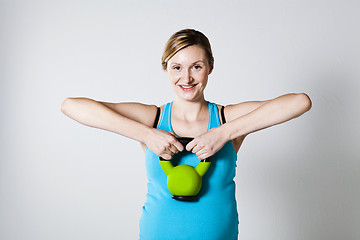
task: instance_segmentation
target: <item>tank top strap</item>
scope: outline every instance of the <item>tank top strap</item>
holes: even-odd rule
[[[209,125],[208,129],[215,128],[215,127],[219,127],[221,125],[219,117],[218,109],[216,104],[211,102],[208,102],[209,114]]]
[[[159,123],[157,128],[160,129],[171,132],[174,132],[172,131],[171,122],[171,113],[172,103],[174,102],[169,102],[164,105],[161,115]]]

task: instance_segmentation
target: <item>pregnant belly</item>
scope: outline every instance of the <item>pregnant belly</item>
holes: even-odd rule
[[[193,239],[200,240],[204,239],[209,240],[237,239],[238,229],[238,217],[236,207],[236,202],[224,204],[219,202],[207,203],[201,202],[201,201],[193,203],[185,202],[180,202],[173,199],[169,199],[161,202],[148,202],[144,205],[140,222],[140,239],[143,240],[163,240],[167,239],[171,240],[184,239],[190,240]]]

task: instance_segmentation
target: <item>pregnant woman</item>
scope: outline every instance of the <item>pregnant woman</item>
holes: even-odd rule
[[[61,107],[63,113],[75,120],[87,126],[104,129],[138,141],[142,144],[145,154],[145,162],[148,180],[146,201],[143,207],[140,222],[140,240],[169,240],[186,239],[203,240],[233,240],[238,239],[238,217],[234,183],[237,153],[246,136],[257,131],[279,124],[300,116],[311,108],[311,100],[305,93],[295,93],[287,94],[265,101],[249,101],[224,106],[208,101],[204,98],[204,92],[208,81],[208,77],[213,70],[214,60],[208,38],[201,32],[191,29],[184,29],[173,34],[166,44],[162,58],[162,67],[167,74],[175,96],[172,101],[160,106],[123,102],[119,103],[101,102],[86,98],[66,98]],[[173,199],[167,185],[167,177],[159,163],[159,157],[171,161],[174,165],[187,164],[195,167],[201,160],[211,157],[211,164],[202,181],[202,186],[195,201],[180,201]],[[185,146],[179,142],[178,137],[190,137],[194,139]]]

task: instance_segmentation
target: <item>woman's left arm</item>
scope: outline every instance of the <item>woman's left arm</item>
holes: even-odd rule
[[[287,94],[267,101],[242,103],[226,107],[225,111],[228,122],[201,135],[188,144],[186,148],[197,154],[200,159],[206,158],[216,153],[228,141],[243,137],[249,134],[275,125],[280,124],[300,116],[310,110],[312,104],[310,98],[304,93],[291,94]]]
[[[274,99],[266,101],[254,110],[244,115],[240,116],[229,122],[221,126],[223,131],[227,136],[228,140],[232,140],[241,136],[244,136],[249,134],[275,125],[280,124],[300,116],[311,109],[312,103],[310,99],[307,94],[301,93],[295,94],[291,94],[283,95]],[[228,109],[228,115],[234,115],[237,111],[236,106]]]

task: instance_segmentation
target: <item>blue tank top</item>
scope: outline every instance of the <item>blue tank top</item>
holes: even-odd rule
[[[146,171],[148,179],[146,201],[142,209],[142,213],[140,221],[140,240],[234,240],[238,239],[238,219],[237,206],[235,198],[235,185],[234,181],[236,165],[237,155],[231,142],[229,140],[211,159],[211,164],[209,169],[203,178],[201,190],[198,195],[200,200],[193,202],[186,202],[173,199],[167,187],[167,177],[160,166],[159,157],[147,148],[145,153]],[[195,154],[184,151],[174,155],[172,161],[174,165],[181,164],[187,164],[195,167],[200,162]],[[174,132],[171,125],[171,114],[172,102],[165,105],[157,128],[170,132]],[[208,130],[221,125],[216,104],[208,102],[209,115]]]

